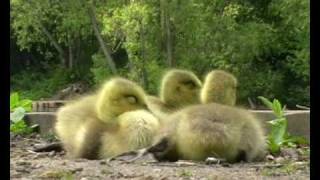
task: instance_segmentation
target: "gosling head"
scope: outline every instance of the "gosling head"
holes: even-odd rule
[[[214,70],[210,72],[206,76],[203,87],[201,91],[201,102],[204,103],[209,103],[213,102],[228,105],[235,105],[236,101],[236,95],[237,81],[236,77],[229,73],[225,71],[221,70]]]
[[[186,105],[195,104],[201,101],[199,95],[202,84],[200,80],[198,78],[192,71],[174,69],[169,71],[163,76],[160,92],[160,97],[163,102],[171,106],[176,107],[181,107]]]
[[[123,113],[139,109],[146,109],[145,93],[143,89],[137,84],[133,82],[123,78],[114,78],[104,83],[97,96],[96,111],[99,119],[106,122]]]

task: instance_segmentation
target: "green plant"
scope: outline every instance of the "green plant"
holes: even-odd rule
[[[269,108],[271,109],[276,117],[276,119],[267,122],[271,125],[271,130],[268,136],[267,143],[268,141],[268,147],[269,151],[273,154],[278,154],[283,146],[296,147],[297,144],[305,144],[306,140],[302,137],[295,136],[291,136],[287,130],[288,123],[286,118],[284,114],[285,106],[282,106],[278,99],[274,99],[273,102],[272,102],[266,98],[261,96],[257,97]]]
[[[28,112],[32,110],[32,101],[28,99],[24,99],[20,100],[19,94],[17,92],[10,94],[10,111],[14,111],[15,109],[20,107],[24,109],[24,110]]]
[[[12,93],[10,96],[10,111],[12,112],[10,115],[10,131],[14,133],[15,134],[29,134],[33,132],[33,128],[28,126],[27,125],[23,119],[25,115],[26,112],[31,111],[32,107],[32,101],[28,99],[24,99],[20,100],[19,95],[18,93]]]

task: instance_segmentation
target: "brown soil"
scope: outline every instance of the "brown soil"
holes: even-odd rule
[[[133,163],[127,163],[120,161],[113,161],[109,164],[104,160],[68,159],[63,152],[36,153],[32,151],[33,147],[39,144],[47,143],[48,139],[40,138],[38,134],[30,137],[12,137],[10,145],[10,179],[64,179],[68,180],[77,179],[83,180],[100,179],[138,179],[149,180],[158,179],[162,180],[181,179],[199,179],[204,180],[209,179],[221,180],[246,179],[310,179],[309,156],[308,147],[291,149],[284,149],[279,157],[268,156],[268,161],[257,163],[243,163],[215,165],[207,165],[203,163],[186,161],[180,161],[173,163],[156,162],[152,157],[147,157]]]

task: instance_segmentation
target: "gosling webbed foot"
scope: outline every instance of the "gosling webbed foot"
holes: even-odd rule
[[[128,163],[134,162],[135,161],[141,158],[147,154],[148,154],[148,152],[146,148],[142,149],[140,149],[135,151],[131,151],[125,152],[121,154],[117,155],[107,159],[107,162],[110,163],[112,161],[117,160],[122,161]],[[128,158],[130,159],[127,159]]]

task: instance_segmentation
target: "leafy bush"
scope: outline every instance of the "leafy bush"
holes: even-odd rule
[[[269,135],[267,140],[268,146],[269,151],[273,154],[278,154],[283,146],[295,147],[298,144],[304,144],[307,142],[306,141],[303,137],[291,136],[287,130],[288,123],[286,118],[284,114],[285,106],[282,106],[280,102],[276,99],[275,98],[272,102],[266,98],[259,96],[258,98],[269,108],[271,109],[276,117],[276,119],[267,122],[271,125],[271,131]]]
[[[27,126],[27,125],[23,119],[25,115],[25,113],[31,111],[32,109],[32,101],[28,99],[24,99],[20,100],[18,93],[15,92],[10,95],[10,111],[12,111],[12,113],[10,115],[10,131],[14,133],[15,134],[29,134],[33,132],[33,130],[32,128]]]
[[[70,83],[77,80],[77,78],[72,71],[63,68],[55,67],[51,67],[53,69],[42,72],[38,70],[23,71],[18,74],[11,76],[11,91],[18,91],[21,97],[33,100],[38,100],[42,98],[48,98],[55,94],[57,91],[62,89]]]
[[[104,56],[102,54],[98,53],[97,53],[92,56],[92,58],[93,64],[91,69],[90,70],[93,75],[93,81],[95,84],[99,84],[104,81],[107,77],[111,76],[112,74],[111,70],[108,67],[108,65],[106,61]]]

